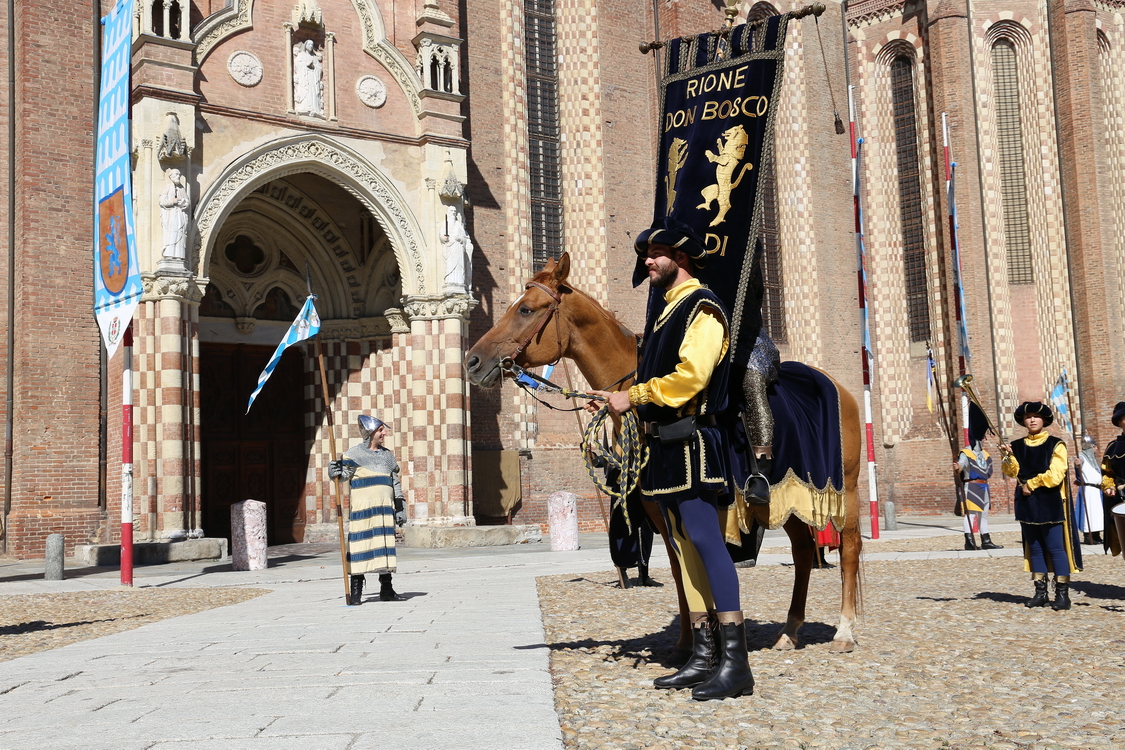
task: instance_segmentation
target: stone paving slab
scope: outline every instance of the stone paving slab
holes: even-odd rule
[[[591,586],[595,595],[571,598],[564,613],[569,627],[597,627],[603,594],[628,618],[613,640],[627,642],[639,622],[663,639],[674,634],[674,592],[662,548],[654,549],[654,577],[669,582],[663,589],[614,589],[603,535],[583,535],[580,551],[552,553],[543,544],[483,549],[401,551],[396,586],[409,600],[342,607],[338,550],[304,555],[290,548],[264,571],[237,572],[218,564],[185,563],[136,569],[136,587],[179,590],[231,586],[262,587],[273,592],[247,601],[148,624],[140,628],[0,662],[0,750],[51,749],[291,748],[427,750],[558,750],[581,747],[588,731],[616,739],[602,748],[692,747],[699,725],[715,716],[736,718],[724,748],[762,727],[762,719],[804,722],[809,747],[877,747],[864,737],[899,741],[878,747],[940,747],[909,742],[926,735],[955,737],[954,729],[988,717],[971,701],[983,691],[1031,701],[992,676],[1005,665],[982,653],[988,680],[964,668],[953,673],[966,683],[952,704],[936,704],[930,694],[936,674],[914,639],[919,626],[943,638],[953,629],[992,631],[1010,617],[1018,585],[982,600],[953,596],[962,615],[955,623],[940,623],[929,608],[941,603],[917,597],[898,604],[897,619],[860,626],[861,644],[870,650],[859,673],[848,672],[855,656],[830,659],[820,655],[832,633],[831,601],[839,602],[839,571],[814,571],[817,592],[806,630],[810,646],[777,659],[774,669],[761,672],[762,698],[786,683],[804,697],[794,704],[751,698],[749,714],[740,714],[731,703],[709,704],[711,713],[654,720],[644,713],[651,676],[637,674],[631,684],[605,680],[595,668],[582,673],[576,683],[609,690],[613,710],[601,716],[597,701],[585,706],[590,729],[574,730],[566,690],[555,692],[549,658],[584,647],[546,638],[535,578],[554,575],[569,586]],[[909,570],[926,562],[901,561],[906,555],[921,554],[971,576],[976,565],[1019,567],[1018,550],[962,553],[959,518],[899,519],[899,530],[867,544],[867,569]],[[750,597],[759,646],[784,612],[791,577],[784,533],[768,532],[762,566],[740,574],[762,579],[776,601]],[[0,561],[0,594],[119,590],[116,570],[70,570],[75,577],[57,583],[34,579],[34,564]],[[832,702],[841,683],[864,699],[862,737],[842,731],[856,726],[855,717],[810,715],[805,704]],[[909,653],[911,690],[898,687],[903,677],[871,660],[872,655]],[[1015,735],[982,747],[1048,747],[1045,727],[1033,723],[1025,741]],[[867,587],[870,595],[891,596],[905,582],[898,573]],[[1112,736],[1121,726],[1114,716],[1088,716],[1087,725]],[[1099,579],[1078,594],[1095,599],[1114,593]],[[1010,520],[993,519],[994,536],[1017,530]],[[1089,655],[1067,650],[1076,669],[1089,669]],[[1035,662],[1020,662],[1026,678],[1039,686]],[[892,551],[909,541],[930,546],[923,552]],[[925,596],[948,599],[942,579]],[[1125,574],[1125,565],[1117,558],[1105,570]],[[1061,737],[1073,739],[1076,722],[1066,722]],[[658,659],[631,669],[664,670]],[[1034,612],[1031,623],[1060,613]],[[1019,647],[1019,637],[1004,637],[1005,646]],[[1005,605],[1003,616],[986,608]]]

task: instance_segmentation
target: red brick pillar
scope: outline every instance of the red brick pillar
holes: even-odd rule
[[[1120,348],[1118,338],[1122,329],[1122,302],[1118,299],[1116,279],[1118,271],[1114,256],[1113,219],[1109,199],[1109,161],[1102,134],[1106,126],[1098,49],[1095,4],[1090,0],[1048,0],[1054,89],[1057,107],[1057,128],[1075,328],[1084,427],[1103,445],[1114,431],[1107,421],[1113,405],[1125,391],[1125,373],[1111,353]]]

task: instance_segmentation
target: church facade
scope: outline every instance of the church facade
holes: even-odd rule
[[[637,44],[719,27],[724,13],[712,0],[521,0],[409,0],[121,0],[133,10],[132,131],[134,218],[145,295],[134,317],[134,534],[139,540],[228,535],[230,504],[248,498],[267,501],[270,544],[333,538],[336,524],[326,462],[358,440],[357,415],[372,412],[390,424],[413,525],[545,524],[547,495],[559,489],[578,493],[581,527],[600,530],[607,500],[594,494],[577,449],[581,421],[542,407],[509,383],[496,390],[469,389],[460,366],[464,355],[550,257],[570,253],[572,282],[640,331],[646,289],[632,289],[632,237],[650,223],[657,122],[659,50],[642,55]],[[833,110],[847,122],[850,93],[860,137],[872,362],[871,399],[878,496],[901,512],[947,512],[952,505],[949,444],[926,405],[927,344],[934,352],[939,387],[959,375],[954,273],[942,135],[943,114],[954,161],[965,308],[974,384],[1008,438],[1016,432],[1009,415],[1019,400],[1043,398],[1065,367],[1082,424],[1103,446],[1113,432],[1107,417],[1125,389],[1118,367],[1125,299],[1125,147],[1122,2],[1083,0],[1007,2],[857,0],[790,24],[785,86],[778,94],[774,169],[765,198],[766,322],[784,357],[823,367],[857,396],[863,389],[850,138],[835,132]],[[17,85],[0,82],[7,136],[0,147],[0,173],[10,199],[0,206],[5,425],[4,552],[13,556],[41,555],[46,534],[62,532],[70,544],[116,541],[121,511],[121,355],[106,361],[91,311],[93,158],[97,100],[97,21],[114,3],[24,1],[0,10],[16,41],[0,52]],[[263,366],[310,292],[324,323],[318,339],[290,348],[248,414],[245,404]],[[802,3],[739,2],[739,22],[798,9]],[[552,379],[580,385],[581,375],[560,363]]]

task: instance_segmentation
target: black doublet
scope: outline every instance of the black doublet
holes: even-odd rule
[[[641,491],[649,500],[674,501],[700,497],[712,497],[726,491],[727,477],[725,433],[720,427],[702,427],[685,442],[663,443],[656,437],[649,437],[650,458],[641,475]],[[671,374],[680,362],[679,349],[689,326],[701,309],[706,307],[719,316],[725,327],[729,328],[721,302],[709,289],[701,287],[675,303],[675,308],[663,319],[656,322],[644,344],[644,352],[638,368],[638,382],[642,383]],[[716,365],[708,385],[680,409],[650,403],[637,406],[639,418],[645,422],[668,424],[688,415],[721,415],[726,412],[730,354],[729,349]]]
[[[1021,485],[1036,476],[1048,471],[1056,446],[1062,442],[1059,438],[1049,435],[1044,442],[1037,446],[1028,445],[1023,437],[1011,443],[1012,452],[1019,464],[1018,481],[1015,494],[1015,517],[1018,522],[1033,524],[1052,524],[1063,523],[1065,519],[1061,490],[1062,484],[1055,487],[1041,487],[1033,490],[1031,494],[1026,496],[1022,492]]]
[[[1121,435],[1114,439],[1106,448],[1103,457],[1103,463],[1115,479],[1115,483],[1118,484],[1125,482],[1125,435]]]

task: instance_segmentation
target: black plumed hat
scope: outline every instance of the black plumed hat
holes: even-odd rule
[[[1035,402],[1023,402],[1015,410],[1014,417],[1017,423],[1024,427],[1024,418],[1030,414],[1036,414],[1043,418],[1045,427],[1052,424],[1054,420],[1054,416],[1052,411],[1049,406],[1041,402]]]

